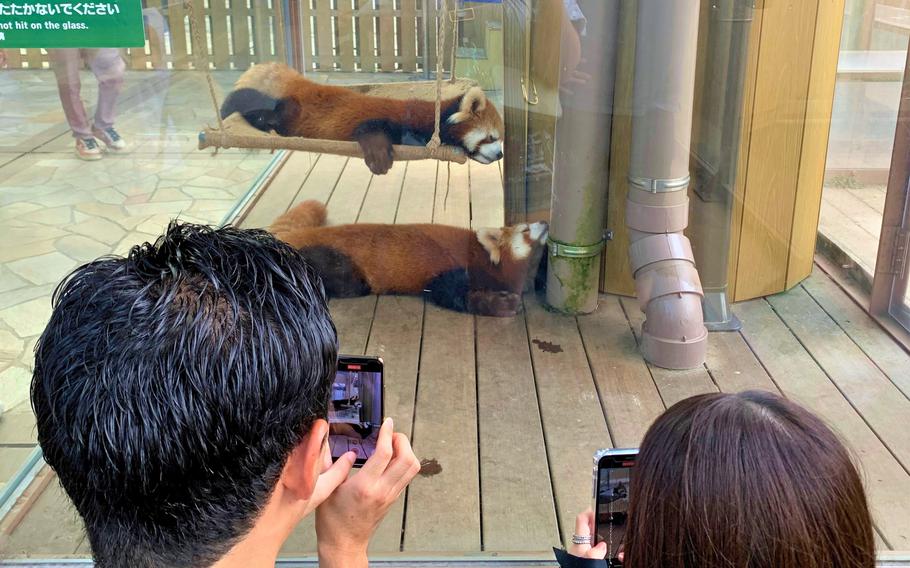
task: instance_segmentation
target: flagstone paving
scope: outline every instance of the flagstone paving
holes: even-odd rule
[[[56,284],[74,267],[108,253],[123,254],[136,244],[154,240],[175,216],[190,222],[218,224],[235,206],[274,157],[268,153],[233,150],[213,153],[196,150],[197,134],[202,125],[216,121],[203,76],[192,72],[154,73],[128,72],[116,126],[131,145],[131,153],[106,156],[98,162],[79,161],[72,153],[73,141],[66,128],[51,71],[0,71],[0,203],[0,404],[3,408],[0,424],[0,488],[12,477],[35,443],[34,419],[28,400],[34,346],[51,312],[51,295]],[[86,72],[82,79],[84,100],[91,104],[97,95],[96,80]],[[217,76],[221,97],[238,75],[233,72]]]

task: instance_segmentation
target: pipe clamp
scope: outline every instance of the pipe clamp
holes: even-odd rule
[[[666,193],[679,191],[687,187],[690,182],[690,174],[683,177],[672,179],[657,179],[629,176],[628,180],[630,184],[635,186],[640,189],[653,193]]]
[[[554,257],[571,258],[577,259],[594,257],[601,253],[605,244],[604,240],[588,245],[576,245],[559,241],[548,236],[547,244],[550,255]]]

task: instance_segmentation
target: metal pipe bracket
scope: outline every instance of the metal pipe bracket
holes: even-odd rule
[[[581,259],[594,257],[598,255],[603,251],[605,244],[605,238],[596,243],[587,245],[578,245],[564,242],[548,237],[547,244],[549,254],[554,257]]]
[[[627,178],[629,183],[639,189],[653,193],[666,193],[679,191],[685,189],[690,183],[690,174],[683,177],[671,179],[658,179],[630,176]]]

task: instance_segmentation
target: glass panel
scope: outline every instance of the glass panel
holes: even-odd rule
[[[893,146],[910,29],[906,24],[910,15],[910,2],[898,0],[847,0],[846,6],[837,77],[821,214],[820,232],[824,245],[840,251],[843,263],[855,266],[853,274],[867,288],[871,287],[871,277],[874,273]]]
[[[370,453],[383,415],[412,440],[422,470],[381,523],[369,548],[376,557],[455,559],[551,559],[550,547],[571,540],[576,514],[592,504],[591,458],[602,448],[636,448],[653,421],[676,402],[703,393],[771,390],[807,406],[845,435],[875,485],[870,497],[883,541],[902,542],[908,531],[910,446],[897,419],[908,410],[905,364],[813,263],[823,185],[822,229],[829,242],[852,254],[874,246],[903,70],[892,61],[907,50],[903,1],[848,1],[846,24],[836,2],[751,0],[195,0],[190,4],[147,0],[145,49],[63,53],[9,49],[0,79],[0,306],[0,473],[7,481],[36,442],[28,390],[35,340],[46,324],[53,287],[75,265],[155,239],[172,219],[267,230],[296,249],[322,280],[343,360],[340,373],[324,372],[325,412],[332,449]],[[257,522],[273,550],[286,562],[318,553],[313,515],[295,525],[312,467],[274,491],[266,484],[316,453],[299,450],[303,402],[312,389],[275,402],[263,394],[326,364],[285,365],[273,373],[235,373],[236,359],[195,350],[185,355],[205,371],[157,370],[174,390],[129,401],[153,410],[187,401],[200,411],[184,415],[203,435],[175,439],[165,424],[147,434],[190,447],[193,458],[163,467],[148,454],[141,474],[167,480],[141,497],[168,516],[155,547],[168,540],[170,526],[192,527],[204,508],[218,524],[210,556],[219,557]],[[88,557],[90,544],[62,489],[54,480],[32,500],[9,540],[16,555]],[[269,349],[241,334],[217,337],[256,360],[264,354],[312,356],[299,337],[281,337],[292,317],[303,327],[319,316],[308,305],[262,321]],[[128,149],[118,153],[113,139],[78,158],[72,133],[82,102],[103,131],[112,122]],[[223,107],[225,129],[206,129],[203,144],[244,147],[199,152],[199,130],[218,123],[209,88]],[[256,296],[261,305],[284,293],[299,299],[302,275],[270,296]],[[218,371],[232,379],[229,397],[208,395]],[[636,474],[614,493],[634,510]],[[185,487],[207,498],[177,504]],[[258,494],[238,480],[258,471]],[[634,452],[626,451],[613,464],[632,468]],[[181,283],[166,269],[154,285]],[[624,515],[600,515],[602,524],[626,522]],[[246,147],[282,147],[275,155]],[[67,61],[73,68],[57,88]],[[208,62],[196,63],[205,44]]]
[[[204,73],[198,70],[193,51],[201,48],[191,32],[189,18],[182,2],[148,1],[143,11],[147,42],[141,49],[2,49],[0,76],[0,222],[3,228],[0,255],[0,493],[36,444],[35,422],[28,398],[34,347],[51,311],[51,295],[58,282],[73,268],[101,256],[127,253],[132,246],[156,239],[172,219],[216,225],[231,220],[239,204],[276,157],[265,153],[226,149],[216,155],[196,149],[199,129],[217,120]],[[282,3],[229,6],[225,0],[206,2],[203,16],[216,95],[221,99],[244,69],[254,62],[284,59]],[[193,4],[202,13],[202,0]]]

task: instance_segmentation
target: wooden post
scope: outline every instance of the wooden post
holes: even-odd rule
[[[186,33],[189,25],[185,8],[182,1],[173,1],[168,3],[167,13],[168,23],[170,31],[171,48],[172,52],[171,55],[174,69],[188,69],[191,67],[186,40]]]
[[[337,36],[341,71],[350,72],[355,71],[355,64],[354,51],[355,43],[353,17],[353,11],[350,1],[340,1],[339,5],[337,23],[338,21],[338,38]]]
[[[385,72],[391,72],[395,71],[395,40],[393,7],[392,2],[387,0],[380,2],[379,15],[379,43],[380,71]]]
[[[231,0],[230,12],[231,24],[231,32],[234,54],[234,64],[237,69],[246,69],[250,67],[251,59],[251,49],[249,19],[249,11],[246,0]]]
[[[417,71],[416,43],[417,23],[417,9],[416,0],[401,0],[401,13],[399,29],[401,67],[403,71],[412,73]]]
[[[367,72],[374,72],[376,67],[375,39],[374,26],[374,17],[371,0],[360,0],[358,14],[357,18],[359,26],[359,53],[361,70]]]
[[[230,55],[229,40],[227,23],[228,13],[228,9],[226,5],[226,0],[209,0],[209,10],[210,32],[212,49],[211,58],[215,69],[219,70],[230,69]]]

